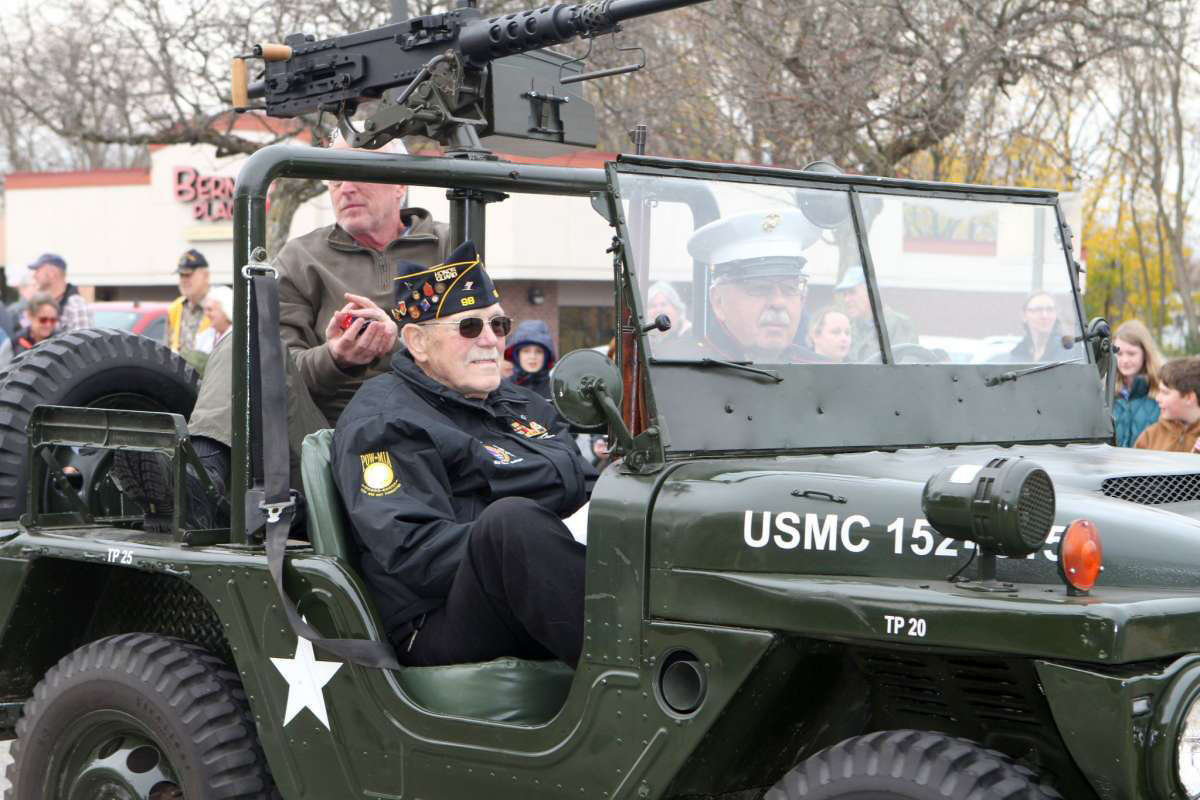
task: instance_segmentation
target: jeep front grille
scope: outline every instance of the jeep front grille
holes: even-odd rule
[[[1171,475],[1148,475],[1126,476],[1105,479],[1102,483],[1102,491],[1106,496],[1142,504],[1152,505],[1200,500],[1200,473],[1188,473]]]

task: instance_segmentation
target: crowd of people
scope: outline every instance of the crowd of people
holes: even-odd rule
[[[94,315],[88,303],[75,285],[67,281],[67,261],[57,254],[45,253],[28,265],[26,276],[19,284],[19,299],[5,306],[0,304],[0,368],[8,364],[12,358],[55,336],[77,330],[95,327]],[[220,340],[231,331],[233,316],[233,289],[227,286],[211,286],[208,261],[198,250],[190,249],[180,257],[176,270],[181,295],[167,307],[167,344],[202,372],[208,355]]]

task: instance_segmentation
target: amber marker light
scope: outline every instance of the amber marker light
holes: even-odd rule
[[[1058,550],[1058,567],[1060,576],[1070,589],[1080,592],[1086,592],[1092,589],[1102,569],[1102,546],[1096,527],[1089,519],[1077,519],[1068,526],[1061,539]]]

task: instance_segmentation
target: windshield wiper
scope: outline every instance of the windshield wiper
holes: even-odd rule
[[[1023,376],[1039,372],[1047,371],[1066,364],[1078,364],[1083,362],[1079,357],[1075,359],[1063,360],[1042,364],[1033,367],[1003,373],[985,379],[985,386],[990,387],[1011,381],[1015,381],[1019,378]]]
[[[698,359],[667,359],[651,358],[650,363],[654,365],[686,365],[710,367],[717,366],[730,368],[770,378],[777,383],[782,383],[785,379],[776,372],[756,367],[750,366],[750,362],[736,362],[705,357]]]

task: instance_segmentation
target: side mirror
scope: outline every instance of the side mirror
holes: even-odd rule
[[[798,204],[806,219],[816,227],[829,230],[835,229],[844,224],[849,217],[847,198],[843,193],[809,191],[799,190],[796,193]],[[844,174],[833,162],[820,160],[808,163],[802,170],[809,172],[836,175]]]
[[[604,406],[610,404],[615,409],[619,409],[623,398],[623,382],[615,364],[599,352],[587,349],[581,349],[570,352],[556,363],[550,373],[553,403],[560,414],[574,427],[585,430],[596,431],[605,428],[611,420]]]
[[[658,428],[651,426],[634,438],[621,416],[620,407],[623,397],[623,380],[615,364],[596,350],[574,350],[556,363],[551,372],[552,401],[561,416],[577,429],[596,431],[607,427],[613,441],[612,453],[623,456],[624,469],[637,474],[661,468],[663,457]]]

